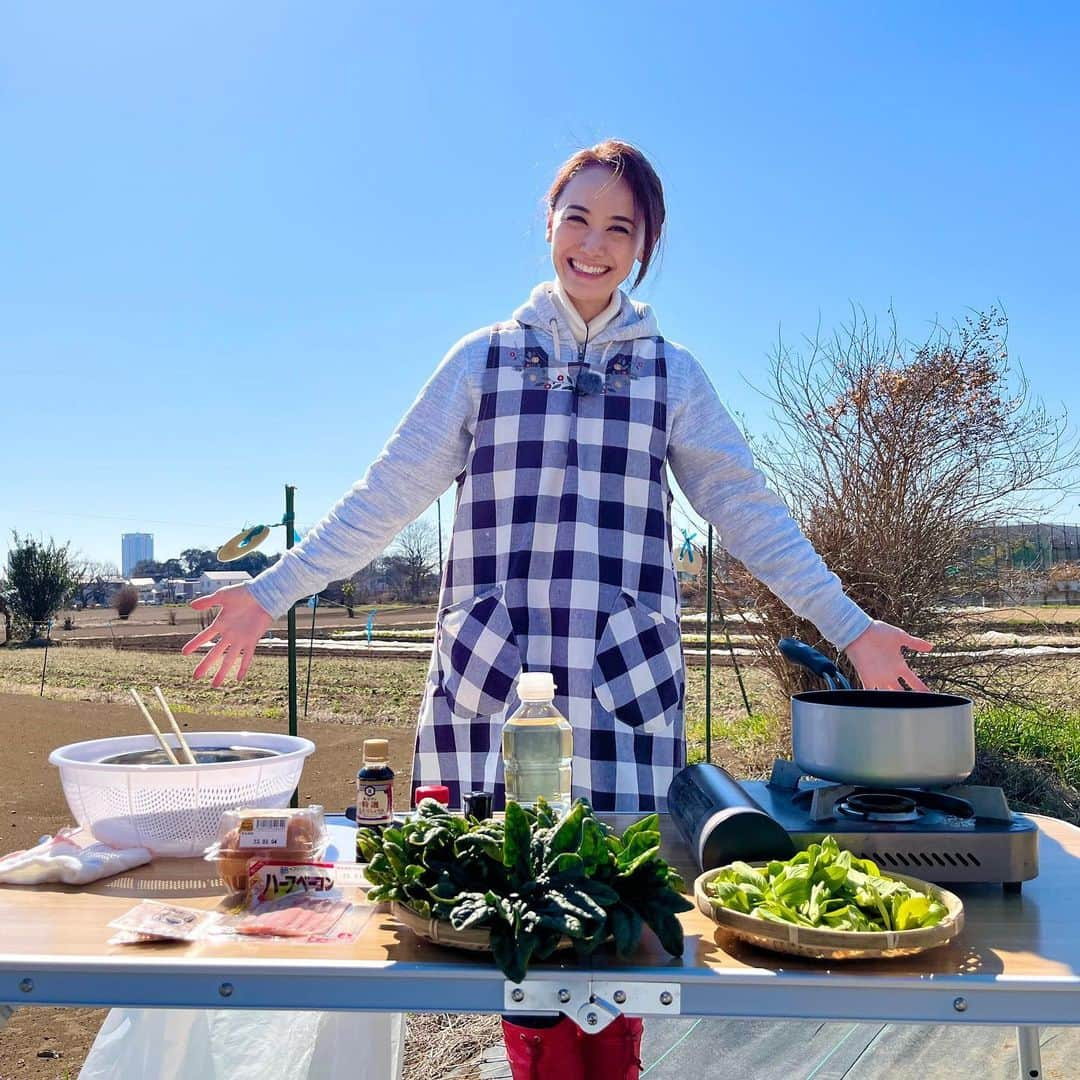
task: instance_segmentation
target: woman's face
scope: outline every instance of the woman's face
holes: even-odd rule
[[[582,169],[567,183],[553,208],[549,211],[546,237],[551,246],[552,261],[560,282],[586,321],[603,311],[610,301],[612,294],[630,274],[641,252],[644,231],[640,216],[635,213],[634,201],[629,184],[604,166],[592,165]]]

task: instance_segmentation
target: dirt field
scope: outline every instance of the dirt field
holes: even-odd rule
[[[50,752],[59,745],[80,740],[139,732],[132,708],[122,703],[69,701],[0,693],[0,854],[34,844],[40,836],[72,823],[56,770],[46,762]],[[105,1011],[42,1008],[21,1010],[0,1033],[0,1080],[59,1080],[76,1077]],[[413,732],[407,727],[329,721],[304,723],[300,732],[318,747],[305,766],[300,793],[302,801],[319,803],[338,811],[350,802],[355,785],[355,771],[363,738],[376,735],[390,739],[392,767],[406,783],[410,773]],[[286,732],[286,722],[189,713],[177,716],[183,727],[190,730],[240,730],[257,725],[259,730]]]
[[[199,631],[201,614],[186,605],[139,605],[127,620],[119,620],[113,608],[92,608],[78,611],[68,610],[60,613],[54,622],[51,638],[60,643],[88,638],[119,637],[153,634],[174,634],[184,630],[190,636]],[[355,618],[350,620],[345,610],[334,607],[319,607],[316,612],[316,634],[334,628],[363,629],[370,609],[377,608],[375,628],[434,628],[436,609],[430,606],[393,604],[383,607],[368,605],[355,607]],[[311,610],[302,605],[297,610],[297,627],[306,637],[311,627]],[[283,634],[288,623],[283,616],[272,624],[272,632]],[[69,618],[73,628],[65,631],[64,624]]]

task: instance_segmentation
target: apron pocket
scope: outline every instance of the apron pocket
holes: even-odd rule
[[[497,714],[505,708],[515,681],[522,668],[521,658],[508,611],[502,598],[502,586],[497,586],[467,600],[444,609],[440,614],[436,642],[443,690],[455,715],[470,718]]]
[[[594,695],[601,706],[626,725],[647,731],[659,730],[673,723],[682,704],[684,681],[680,635],[677,625],[621,592],[611,611],[597,651],[593,672]]]

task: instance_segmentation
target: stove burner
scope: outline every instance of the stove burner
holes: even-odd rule
[[[896,822],[913,821],[918,820],[919,812],[915,799],[898,793],[886,792],[857,792],[849,795],[837,805],[837,810],[844,815],[869,821]]]

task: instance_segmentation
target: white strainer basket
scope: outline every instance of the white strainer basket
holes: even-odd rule
[[[185,735],[193,750],[220,746],[258,748],[273,751],[273,756],[244,761],[188,765],[102,764],[102,759],[129,752],[154,750],[159,744],[151,734],[91,740],[62,746],[50,753],[49,762],[59,767],[65,797],[78,824],[89,830],[97,840],[118,848],[145,847],[155,856],[188,857],[199,855],[216,839],[221,812],[230,808],[286,808],[299,781],[305,759],[316,749],[311,741],[294,736],[253,732],[199,732]]]

